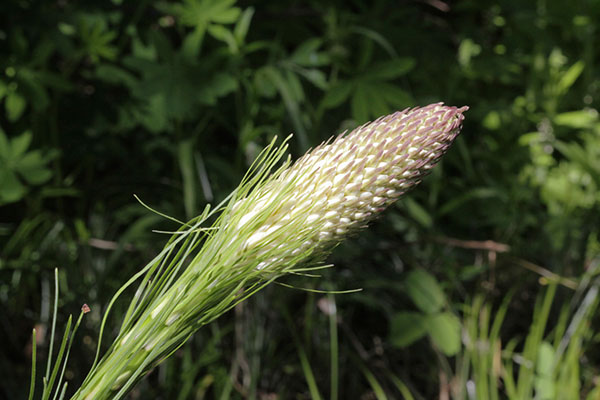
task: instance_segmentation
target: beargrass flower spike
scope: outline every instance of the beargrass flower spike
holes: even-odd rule
[[[420,181],[444,154],[460,131],[467,107],[451,107],[438,103],[422,107],[403,110],[358,127],[349,134],[343,134],[317,147],[292,164],[289,157],[281,163],[287,148],[286,141],[277,149],[273,143],[262,153],[240,185],[225,202],[214,210],[209,209],[175,233],[162,252],[117,293],[120,293],[138,277],[143,278],[126,314],[117,337],[100,361],[95,364],[73,399],[121,399],[138,379],[182,345],[197,329],[213,320],[274,280],[286,274],[316,268],[327,253],[349,233],[366,226],[369,221]],[[218,210],[221,214],[210,228],[203,228],[205,221]]]

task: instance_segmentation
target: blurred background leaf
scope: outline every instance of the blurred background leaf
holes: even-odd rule
[[[53,269],[60,267],[60,325],[85,302],[91,307],[77,336],[65,374],[71,391],[81,382],[93,359],[100,319],[113,292],[161,249],[166,237],[152,231],[178,228],[136,203],[133,193],[155,209],[180,219],[191,218],[209,202],[218,203],[238,184],[251,162],[273,137],[295,133],[290,149],[294,158],[333,135],[398,109],[435,102],[470,106],[463,132],[447,155],[418,188],[405,196],[368,230],[340,245],[329,259],[337,267],[323,271],[320,280],[294,276],[285,282],[301,288],[341,290],[363,288],[359,293],[326,296],[273,285],[202,331],[134,390],[129,398],[224,399],[310,398],[317,393],[326,398],[511,398],[597,398],[600,367],[595,287],[600,253],[600,121],[598,117],[600,90],[598,35],[600,4],[595,0],[477,1],[268,1],[202,0],[75,2],[6,0],[0,4],[0,302],[0,398],[25,398],[29,380],[31,328],[36,327],[40,363],[47,358]],[[126,303],[116,302],[105,336],[114,338]],[[291,328],[298,340],[289,340]]]

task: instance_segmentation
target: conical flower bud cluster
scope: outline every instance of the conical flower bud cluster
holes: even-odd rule
[[[257,258],[264,258],[258,265],[259,269],[275,266],[288,257],[302,253],[318,251],[340,241],[347,232],[363,226],[375,215],[384,209],[417,183],[437,162],[459,133],[467,107],[450,107],[437,103],[425,107],[409,109],[385,116],[357,128],[347,135],[341,135],[329,143],[325,143],[306,154],[272,181],[267,183],[235,205],[234,209],[245,208],[249,211],[239,220],[237,228],[250,224],[260,215],[260,223],[252,229],[252,233],[245,242],[244,250],[257,249]],[[291,242],[295,245],[289,254],[285,254],[285,249]],[[267,207],[270,211],[265,217],[263,212]],[[281,195],[284,187],[287,195]]]

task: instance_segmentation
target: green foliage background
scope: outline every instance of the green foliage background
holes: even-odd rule
[[[561,304],[576,306],[577,287],[597,273],[600,249],[600,191],[599,46],[600,3],[594,0],[412,1],[253,1],[217,0],[68,2],[64,1],[3,0],[0,9],[0,398],[25,398],[28,387],[32,328],[37,325],[41,361],[47,352],[54,268],[60,268],[60,323],[86,303],[92,307],[76,340],[66,374],[72,388],[82,381],[93,357],[100,318],[113,292],[160,249],[167,238],[152,229],[174,229],[170,222],[150,213],[132,198],[134,193],[154,208],[183,220],[196,215],[207,202],[216,203],[234,189],[252,160],[273,137],[295,133],[291,148],[295,157],[336,133],[395,110],[440,101],[470,108],[462,135],[432,175],[366,231],[342,244],[330,258],[337,266],[319,279],[291,279],[285,282],[299,287],[342,290],[362,287],[361,293],[332,296],[273,286],[201,332],[135,389],[130,398],[318,398],[317,391],[329,398],[400,398],[404,383],[416,398],[432,398],[461,384],[458,363],[468,347],[463,338],[478,298],[498,306],[509,291],[513,292],[499,335],[520,349],[532,323],[534,300],[549,281],[561,281],[545,334],[557,334]],[[575,359],[582,396],[593,393],[600,367],[596,331],[599,323],[593,315],[586,319],[584,348]],[[123,300],[109,319],[115,329],[127,303]]]

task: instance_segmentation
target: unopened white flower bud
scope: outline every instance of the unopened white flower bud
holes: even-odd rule
[[[239,227],[257,218],[263,219],[261,225],[249,234],[242,251],[254,250],[267,257],[260,260],[259,269],[272,268],[289,257],[283,253],[274,258],[271,252],[281,243],[299,243],[296,247],[306,251],[316,251],[342,239],[353,228],[363,227],[368,220],[388,206],[420,180],[437,162],[458,134],[462,126],[463,114],[469,107],[450,107],[437,103],[425,107],[408,109],[383,117],[359,127],[347,135],[341,135],[331,142],[321,145],[298,160],[289,168],[242,199],[233,208],[249,210],[239,220]],[[308,241],[312,242],[312,249],[308,249],[300,243]],[[285,190],[287,195],[277,196]],[[289,256],[294,256],[296,252],[292,251]]]

